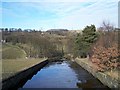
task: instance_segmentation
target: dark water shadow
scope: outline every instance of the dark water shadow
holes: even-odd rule
[[[111,90],[109,87],[104,85],[96,78],[90,73],[82,68],[82,67],[75,62],[69,62],[72,63],[68,65],[73,69],[73,72],[74,70],[78,79],[79,80],[76,84],[78,88],[87,89],[94,88],[94,90],[98,90],[102,89],[107,90]]]

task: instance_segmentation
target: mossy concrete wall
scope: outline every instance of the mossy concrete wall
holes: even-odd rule
[[[41,62],[38,64],[25,70],[18,73],[13,76],[12,76],[9,78],[3,81],[2,82],[2,90],[12,90],[16,89],[21,86],[24,85],[22,84],[26,82],[28,78],[30,79],[36,72],[37,74],[37,71],[41,69],[43,67],[48,63],[48,60],[44,60],[46,61]]]
[[[84,62],[84,59],[83,61],[78,58],[76,58],[75,61],[77,63],[82,67],[89,72],[95,77],[99,79],[102,83],[110,88],[118,88],[116,89],[120,88],[119,84],[120,86],[120,81],[119,83],[118,79],[113,78],[110,76],[101,72],[97,72],[92,68],[93,67],[88,64],[89,63]]]

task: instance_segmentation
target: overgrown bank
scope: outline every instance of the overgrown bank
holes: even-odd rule
[[[94,69],[95,68],[97,68],[96,65],[95,65],[92,63],[86,58],[84,59],[76,58],[75,61],[76,62],[82,67],[89,72],[95,77],[99,79],[102,83],[110,88],[120,88],[119,83],[120,82],[119,79],[119,74],[118,76],[119,72],[120,71],[116,71],[116,73],[114,70],[115,75],[108,74],[111,72],[107,73],[109,72],[99,72]]]

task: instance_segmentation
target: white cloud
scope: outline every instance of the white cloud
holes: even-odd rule
[[[96,24],[96,26],[100,26],[101,22],[104,20],[108,20],[115,24],[115,26],[118,26],[117,19],[118,15],[117,17],[118,13],[117,15],[117,3],[113,3],[107,2],[103,3],[98,2],[94,3],[94,4],[87,7],[84,7],[73,12],[68,16],[63,17],[61,18],[57,21],[56,22],[57,26],[56,27],[76,28],[77,29],[82,28],[87,25],[92,24]]]
[[[2,0],[2,2],[81,2],[86,0],[73,0],[75,1],[71,0],[40,0],[42,1],[38,0]]]
[[[94,2],[99,1],[97,0],[0,0],[3,2],[92,2],[90,1]],[[118,2],[120,0],[99,0],[101,2]]]
[[[31,3],[27,2],[29,3],[21,3],[22,6],[27,7],[32,7],[38,10],[43,9],[47,11],[53,12],[57,14],[64,14],[71,11],[77,9],[75,8],[81,7],[80,4],[81,3],[60,3],[56,2],[50,3],[46,2],[48,3],[43,2],[35,3],[37,2]]]
[[[117,27],[117,16],[118,18],[117,14],[118,16],[117,9],[117,3],[107,2],[102,3],[100,2],[96,2],[91,5],[87,7],[83,7],[79,9],[75,10],[71,13],[70,14],[70,15],[60,18],[57,22],[56,20],[56,25],[57,23],[56,27],[63,27],[70,28],[70,29],[74,28],[78,29],[83,28],[87,25],[94,24],[98,27],[99,27],[103,20],[109,20],[115,24]]]
[[[66,2],[68,2],[68,0],[64,0],[66,1],[63,3],[57,2],[59,1],[55,2],[55,0],[53,3],[51,0],[47,1],[49,0],[45,0],[38,3],[35,3],[35,2],[39,1],[34,0],[34,3],[29,3],[31,1],[29,0],[23,0],[29,2],[27,3],[21,3],[22,6],[20,7],[27,8],[32,7],[38,10],[39,11],[41,9],[52,12],[58,16],[58,18],[51,19],[47,20],[37,20],[37,21],[33,19],[29,20],[28,21],[19,23],[18,26],[23,26],[25,27],[30,26],[36,28],[43,27],[44,29],[57,28],[64,28],[73,29],[71,28],[78,29],[83,28],[85,26],[90,24],[94,24],[98,26],[99,26],[102,21],[102,20],[107,19],[105,20],[110,20],[112,22],[117,26],[117,19],[118,15],[117,10],[117,1],[119,0],[108,0],[110,1],[104,0],[92,0],[92,2],[93,3],[87,6],[81,5],[85,2],[87,3],[91,2],[91,0],[70,0],[69,1],[69,3],[64,3]],[[75,2],[73,3],[72,1],[73,1]],[[79,1],[79,3],[75,3],[78,2]],[[7,0],[3,0],[5,1]],[[14,0],[10,0],[12,1]],[[50,3],[50,1],[52,2]],[[33,24],[34,23],[36,24]]]

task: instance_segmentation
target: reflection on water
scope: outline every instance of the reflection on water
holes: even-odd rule
[[[83,69],[78,65],[74,62],[68,61],[64,61],[62,62],[51,62],[39,71],[38,72],[37,74],[32,77],[32,79],[27,81],[23,87],[24,88],[101,88],[101,87],[105,88],[105,86],[99,82],[99,81],[86,71]]]

